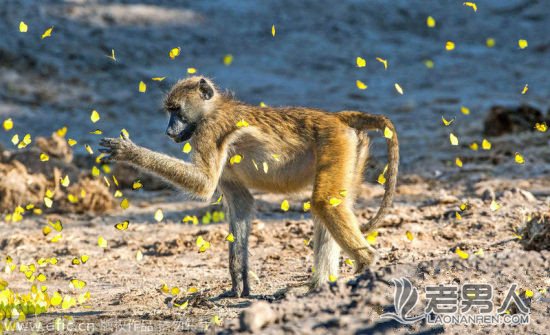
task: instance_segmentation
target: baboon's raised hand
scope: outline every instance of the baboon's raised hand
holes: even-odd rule
[[[134,154],[134,150],[136,146],[123,132],[120,138],[105,138],[100,141],[100,145],[104,147],[98,150],[107,155],[102,158],[102,162],[121,161],[126,161],[131,160],[132,155]]]
[[[314,260],[315,270],[311,284],[314,288],[338,274],[339,257],[341,248],[354,260],[357,271],[361,271],[373,261],[374,253],[363,236],[352,209],[368,155],[368,143],[367,130],[381,130],[386,132],[389,160],[386,174],[386,191],[377,215],[366,225],[367,230],[374,228],[392,202],[396,182],[399,157],[397,134],[393,124],[384,116],[351,111],[331,113],[316,109],[293,107],[282,108],[260,107],[248,105],[220,92],[209,79],[201,77],[192,77],[177,82],[166,97],[164,105],[171,118],[165,133],[177,142],[189,140],[193,148],[191,164],[138,146],[127,139],[105,139],[101,142],[108,160],[123,160],[155,173],[200,198],[209,199],[217,189],[222,193],[229,217],[230,231],[235,237],[229,248],[229,264],[232,281],[232,295],[247,296],[250,291],[248,280],[248,238],[253,207],[253,198],[248,189],[282,193],[293,192],[312,186],[311,211],[315,223],[314,238]]]

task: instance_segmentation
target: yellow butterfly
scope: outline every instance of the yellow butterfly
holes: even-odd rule
[[[231,64],[233,60],[233,56],[230,54],[228,54],[224,56],[223,61],[224,65],[228,66],[231,65]]]
[[[28,31],[28,26],[24,23],[26,22],[20,21],[19,28],[20,32],[25,33]]]
[[[140,180],[137,180],[133,182],[132,187],[133,190],[137,190],[142,188],[143,186]]]
[[[47,37],[50,37],[54,27],[53,26],[49,28],[42,34],[41,39],[43,39]]]
[[[238,164],[241,162],[242,158],[242,156],[237,154],[237,155],[232,156],[230,159],[230,163],[231,165]]]
[[[191,152],[192,148],[191,144],[189,143],[185,143],[185,144],[182,149],[182,152],[187,154]]]
[[[385,70],[387,70],[388,66],[388,61],[379,57],[376,57],[376,60],[382,63],[384,67]]]
[[[206,241],[202,236],[199,236],[196,241],[197,248],[198,246],[199,248],[199,253],[202,253],[209,249],[211,246],[210,242]]]
[[[450,120],[446,120],[442,115],[441,119],[442,117],[442,121],[444,125],[444,126],[448,126],[452,124],[454,122],[455,118],[454,118]]]
[[[130,205],[128,200],[129,199],[125,198],[121,201],[120,206],[123,210],[128,209]]]
[[[243,119],[241,119],[241,120],[237,122],[236,126],[240,128],[243,127],[248,127],[249,125],[249,123]]]
[[[140,81],[139,84],[138,88],[139,92],[144,93],[145,93],[147,88],[146,84],[142,81]]]
[[[128,229],[129,224],[129,220],[125,220],[125,221],[115,224],[114,227],[118,230],[123,231]]]
[[[283,201],[280,206],[281,210],[285,211],[285,212],[289,210],[289,204],[288,200],[283,200]]]
[[[335,207],[336,207],[342,203],[342,200],[338,198],[334,197],[331,197],[329,200],[329,204]]]
[[[65,187],[68,187],[70,183],[70,180],[68,175],[65,176],[65,177],[61,179],[61,185]]]
[[[363,90],[367,89],[368,86],[366,84],[359,80],[356,80],[356,85],[358,89]]]
[[[93,123],[95,123],[100,120],[100,114],[95,110],[94,109],[91,113],[90,118]]]
[[[76,279],[72,279],[70,282],[70,284],[73,288],[80,289],[84,288],[86,286],[86,282],[81,280]]]
[[[388,139],[391,139],[393,136],[393,131],[387,127],[385,127],[384,130],[384,137]]]
[[[170,59],[174,59],[178,56],[179,56],[181,52],[181,48],[179,47],[177,47],[170,50],[169,55]]]
[[[105,56],[111,59],[116,62],[117,60],[116,61],[115,51],[113,48],[111,51],[111,55],[107,55]]]
[[[462,259],[467,259],[469,258],[469,254],[466,252],[462,250],[458,247],[455,249],[455,253]]]
[[[12,129],[13,127],[13,120],[10,118],[3,120],[3,127],[5,131],[8,131]]]
[[[107,240],[101,236],[99,236],[98,239],[98,246],[102,248],[106,248],[107,246]]]
[[[52,227],[57,231],[60,232],[63,230],[63,226],[61,222],[59,221],[61,220],[57,220],[55,223],[49,222],[47,223]]]
[[[548,130],[548,126],[547,126],[546,122],[542,122],[544,123],[536,123],[535,125],[535,129],[540,132],[546,132]]]
[[[372,245],[375,245],[376,243],[377,236],[379,235],[378,231],[371,231],[366,237],[367,242]]]
[[[475,3],[471,2],[464,2],[463,5],[466,6],[467,6],[473,9],[475,13],[476,11],[477,13],[477,5]]]
[[[87,144],[85,144],[85,148],[87,152],[91,155],[93,155],[93,151],[91,147]]]
[[[518,164],[524,164],[525,162],[524,158],[521,154],[516,152],[515,155],[515,162]]]
[[[154,218],[157,222],[161,222],[163,220],[164,216],[162,209],[157,209],[154,214]]]
[[[397,83],[394,84],[394,85],[397,92],[401,95],[405,94],[404,93],[404,92],[401,86]]]

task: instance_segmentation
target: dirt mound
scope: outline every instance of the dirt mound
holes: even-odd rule
[[[60,210],[64,212],[85,213],[85,212],[100,213],[109,211],[115,207],[115,202],[114,198],[107,187],[101,179],[93,179],[86,177],[84,177],[76,183],[68,188],[67,192],[68,194],[61,203]],[[77,198],[72,198],[73,202],[67,198],[69,194]]]
[[[51,137],[48,138],[44,137],[37,137],[35,141],[37,146],[45,153],[49,155],[50,157],[54,157],[68,163],[72,162],[73,156],[72,150],[65,139],[57,134],[58,133],[53,133]]]
[[[17,206],[32,203],[40,203],[48,185],[46,177],[42,174],[31,174],[23,164],[17,161],[13,161],[6,164],[0,163],[0,210],[12,209]]]
[[[81,171],[73,162],[73,152],[71,148],[64,137],[60,136],[55,132],[49,137],[37,137],[32,146],[25,150],[9,151],[4,151],[2,155],[2,162],[9,162],[17,161],[23,164],[29,173],[34,174],[42,173],[47,179],[52,179],[56,176],[55,169],[63,171],[64,175],[68,175],[72,180],[76,180]],[[48,157],[48,161],[41,161],[40,156],[45,153]]]
[[[47,189],[51,190],[54,194],[52,198],[55,202],[55,207],[43,209],[47,211],[82,213],[86,212],[101,213],[114,209],[115,201],[108,188],[101,179],[93,179],[85,176],[79,168],[72,163],[73,153],[65,138],[54,132],[51,137],[36,137],[35,145],[27,150],[12,152],[6,151],[2,153],[3,163],[0,163],[0,210],[12,210],[16,207],[31,204],[37,205],[43,203]],[[68,176],[74,183],[67,189],[60,187],[61,176]],[[48,157],[48,161],[41,161],[40,155],[45,153]]]

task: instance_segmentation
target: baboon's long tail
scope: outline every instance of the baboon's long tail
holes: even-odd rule
[[[351,111],[349,112],[345,111],[337,114],[343,121],[352,127],[359,130],[379,130],[384,132],[386,127],[391,131],[392,137],[387,139],[388,166],[385,175],[386,180],[385,187],[385,193],[383,197],[381,205],[376,215],[365,225],[361,227],[361,231],[369,231],[376,226],[385,214],[388,207],[392,205],[396,185],[399,160],[399,148],[397,134],[393,124],[386,116]]]

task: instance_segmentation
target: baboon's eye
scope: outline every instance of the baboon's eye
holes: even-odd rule
[[[180,110],[180,106],[168,106],[167,109],[170,113],[174,113],[179,111]]]

